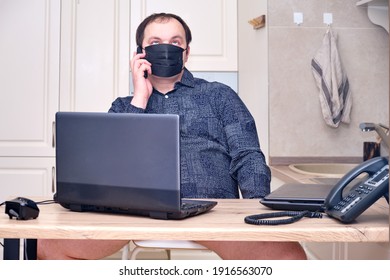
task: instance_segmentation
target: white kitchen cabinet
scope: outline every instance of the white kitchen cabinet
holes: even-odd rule
[[[306,252],[309,259],[326,260],[333,260],[340,259],[340,253],[341,247],[343,243],[327,242],[328,243],[320,242],[305,242],[302,244]]]
[[[131,37],[130,39],[132,52],[136,50],[135,35],[136,29],[141,21],[150,14],[163,12],[176,14],[183,18],[191,30],[193,39],[190,45],[190,56],[186,65],[189,70],[194,71],[237,71],[237,0],[188,0],[184,1],[180,0],[131,0]]]
[[[0,0],[0,117],[0,156],[54,156],[53,139],[53,128],[54,114],[58,110],[59,90],[59,68],[60,16],[60,0],[52,1],[36,0],[32,1],[14,0]]]
[[[129,67],[130,53],[129,49],[130,17],[130,0],[69,0],[61,3],[61,42],[60,89],[60,111],[96,111],[107,112],[116,97],[129,95]]]
[[[351,260],[390,260],[390,243],[383,243],[373,242],[371,243],[344,243],[344,251],[343,249],[344,254],[342,259]]]
[[[327,260],[383,260],[390,259],[390,247],[389,243],[384,243],[370,242],[364,243],[328,242],[305,242],[303,245],[310,259]]]
[[[55,189],[55,157],[0,157],[0,203],[10,198],[20,196],[26,197],[39,196],[49,196],[51,197]]]
[[[55,112],[60,111],[107,111],[112,101],[119,95],[126,96],[129,92],[129,0],[71,0],[67,1],[53,0],[0,0],[0,94],[0,178],[0,197],[5,198],[11,195],[47,195],[53,193],[55,158]]]
[[[55,113],[58,109],[59,97],[60,30],[60,0],[35,0],[31,1],[15,0],[0,0],[0,120],[0,201],[16,196],[50,195],[52,191],[53,173],[55,162],[54,133],[54,119]]]

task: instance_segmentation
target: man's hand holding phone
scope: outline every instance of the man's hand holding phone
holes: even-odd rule
[[[134,53],[133,57],[130,63],[134,88],[134,95],[131,104],[136,107],[145,109],[149,98],[152,92],[153,88],[151,83],[147,77],[151,74],[151,64],[144,58],[146,54],[142,50],[139,46],[137,49],[137,53]]]

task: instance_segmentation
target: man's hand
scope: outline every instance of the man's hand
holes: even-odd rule
[[[134,52],[133,58],[130,62],[131,72],[132,70],[132,77],[134,88],[134,95],[131,104],[139,108],[145,109],[147,105],[148,101],[153,89],[152,85],[149,79],[145,77],[145,70],[149,77],[151,74],[151,64],[146,60],[144,58],[146,54],[144,52],[138,54]]]

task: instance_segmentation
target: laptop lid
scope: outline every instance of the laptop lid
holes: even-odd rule
[[[289,184],[285,184],[283,185],[260,200],[260,203],[270,208],[277,210],[287,210],[298,211],[303,210],[318,211],[322,211],[322,206],[324,203],[327,196],[330,192],[334,185],[332,184],[305,184],[291,183]]]
[[[107,209],[114,207],[118,210],[128,210],[154,212],[179,212],[181,201],[180,196],[179,115],[93,113],[79,112],[57,112],[56,117],[56,170],[57,187],[56,200],[62,205],[73,210],[86,210],[101,206]]]

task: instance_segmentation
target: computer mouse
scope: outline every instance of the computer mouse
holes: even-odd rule
[[[10,219],[15,218],[18,220],[23,220],[36,219],[38,216],[40,211],[36,203],[32,200],[22,197],[18,197],[14,199],[9,201],[4,202],[6,206],[5,211],[5,213],[8,214]]]

